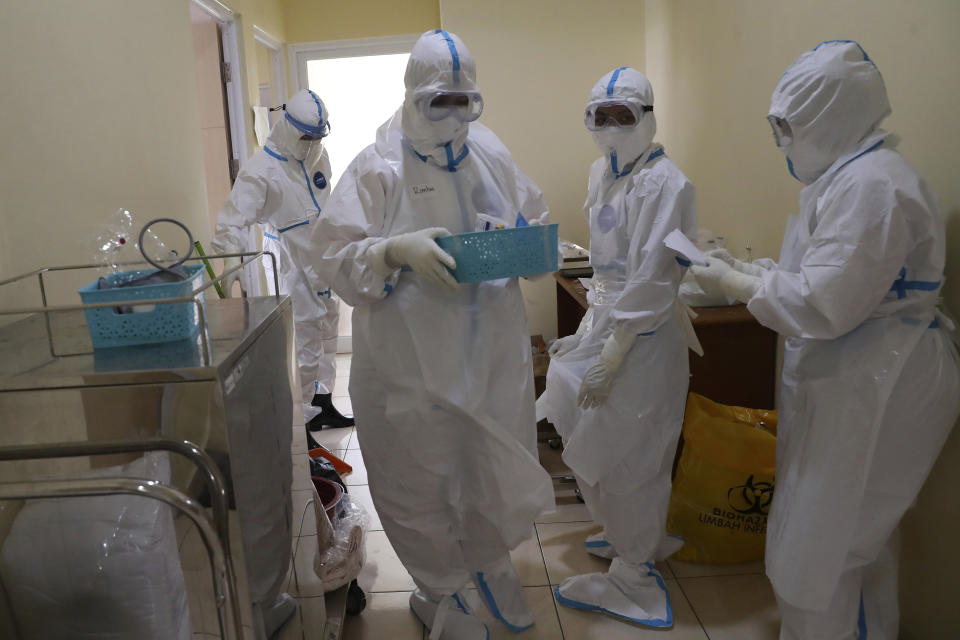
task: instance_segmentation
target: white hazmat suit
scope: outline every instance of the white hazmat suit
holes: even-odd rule
[[[593,519],[605,526],[605,534],[586,541],[588,551],[615,558],[608,573],[577,576],[566,581],[555,590],[558,603],[573,607],[603,612],[650,626],[672,626],[672,612],[664,583],[652,563],[674,552],[681,544],[666,534],[665,525],[671,487],[671,468],[683,420],[689,373],[687,351],[692,330],[686,311],[676,298],[687,261],[662,243],[667,234],[678,228],[691,239],[697,237],[694,187],[654,141],[653,90],[644,75],[632,68],[619,68],[605,75],[592,90],[587,110],[588,124],[605,155],[592,164],[584,212],[590,223],[594,298],[578,332],[553,348],[545,393],[538,402],[538,414],[551,420],[565,441],[563,458],[574,472]],[[633,126],[593,126],[595,110],[619,105],[634,113]],[[609,352],[620,352],[621,364],[609,372]],[[607,380],[599,386],[591,381],[597,371]],[[599,407],[590,402],[599,387],[601,397]],[[578,391],[584,403],[586,410],[577,406]]]
[[[410,604],[435,635],[445,638],[484,638],[487,631],[475,616],[465,615],[458,592],[472,577],[495,616],[518,630],[533,623],[508,553],[530,534],[535,515],[553,505],[552,482],[537,460],[532,363],[522,295],[516,278],[456,285],[440,264],[453,262],[431,239],[437,234],[471,232],[495,218],[511,228],[518,217],[545,222],[547,210],[540,191],[519,169],[497,136],[474,120],[482,106],[472,57],[457,36],[439,30],[425,33],[414,46],[405,74],[406,96],[402,108],[378,130],[376,142],[356,157],[340,180],[315,234],[330,242],[320,269],[337,292],[353,306],[353,349],[350,391],[358,422],[357,431],[374,502],[392,546],[418,586]],[[456,104],[445,118],[443,104]]]
[[[878,126],[891,111],[881,73],[858,44],[832,40],[799,57],[780,79],[772,98],[769,117],[792,174],[807,185],[800,193],[798,214],[789,221],[779,262],[756,276],[725,269],[722,263],[694,271],[698,279],[745,301],[757,320],[786,337],[780,401],[776,490],[768,522],[766,568],[778,598],[782,615],[781,640],[894,639],[898,634],[897,579],[897,532],[899,520],[915,499],[957,417],[960,394],[957,351],[936,308],[945,262],[945,230],[931,190],[895,150],[893,137]]]
[[[264,251],[273,252],[277,259],[280,292],[292,297],[304,418],[313,430],[323,424],[333,426],[350,426],[351,422],[338,414],[330,399],[335,380],[335,360],[338,326],[338,300],[329,287],[310,285],[312,274],[309,258],[311,234],[329,195],[330,161],[320,139],[329,131],[329,116],[321,100],[312,91],[304,90],[294,95],[284,107],[284,115],[274,126],[264,147],[254,154],[239,173],[230,195],[219,210],[213,247],[220,252],[238,252],[251,250],[250,227],[257,223],[264,231]]]

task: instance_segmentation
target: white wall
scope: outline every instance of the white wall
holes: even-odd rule
[[[644,14],[642,1],[598,4],[574,0],[538,1],[486,0],[440,0],[442,27],[458,34],[476,58],[478,69],[478,84],[485,98],[485,111],[480,120],[496,132],[510,149],[517,164],[542,188],[554,222],[560,222],[560,235],[586,245],[590,234],[580,211],[586,196],[587,174],[590,163],[600,155],[583,123],[583,111],[592,85],[614,67],[626,65],[644,69],[643,27]],[[523,282],[531,333],[543,333],[548,338],[556,335],[555,282],[549,277],[534,283]]]
[[[92,228],[122,206],[131,210],[142,223],[153,217],[173,216],[188,224],[202,241],[209,239],[199,121],[187,0],[102,0],[75,2],[68,0],[5,0],[0,6],[0,84],[3,88],[0,115],[6,133],[0,151],[0,278],[42,266],[92,261],[89,240]],[[17,302],[4,296],[3,306]]]

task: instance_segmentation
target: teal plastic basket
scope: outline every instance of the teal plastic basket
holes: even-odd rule
[[[195,303],[158,304],[147,309],[138,309],[134,303],[139,300],[187,297],[203,285],[203,267],[199,265],[183,266],[189,277],[183,281],[121,288],[98,289],[98,280],[77,290],[84,304],[116,302],[118,306],[134,306],[134,313],[118,314],[113,306],[85,310],[86,317],[94,349],[170,342],[189,338],[196,334],[199,327],[199,312]],[[152,273],[156,269],[145,269],[110,274],[104,278],[112,285],[133,280]],[[205,296],[200,301],[205,305]]]
[[[556,271],[558,264],[558,224],[549,224],[460,234],[437,238],[436,243],[456,259],[456,269],[451,271],[457,282],[470,283],[537,274]]]

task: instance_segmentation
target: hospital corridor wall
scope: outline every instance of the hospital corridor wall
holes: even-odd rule
[[[161,216],[175,216],[196,232],[199,240],[208,239],[207,208],[191,35],[186,2],[159,2],[104,0],[92,3],[54,2],[5,2],[0,5],[0,56],[4,97],[0,104],[0,115],[8,133],[0,154],[0,190],[3,194],[0,215],[0,280],[43,266],[86,263],[93,261],[93,229],[120,207],[131,210],[142,222]],[[3,301],[5,307],[40,304],[33,289],[5,291],[5,296],[23,296]],[[64,284],[59,304],[76,303],[75,286]]]

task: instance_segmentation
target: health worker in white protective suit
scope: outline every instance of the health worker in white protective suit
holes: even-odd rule
[[[949,334],[950,323],[936,308],[945,265],[945,229],[930,188],[896,151],[894,137],[878,126],[891,111],[881,73],[858,43],[832,40],[799,57],[781,78],[773,94],[768,118],[792,174],[805,185],[799,196],[799,213],[788,222],[779,263],[745,264],[718,253],[707,267],[693,269],[701,284],[748,303],[748,309],[761,323],[785,336],[778,439],[776,488],[767,529],[766,567],[782,613],[781,640],[893,639],[898,633],[897,570],[899,521],[916,497],[956,419],[960,397],[957,352]]]
[[[219,210],[213,246],[218,252],[231,253],[251,250],[255,245],[250,239],[250,227],[256,223],[264,230],[263,248],[277,257],[280,292],[292,297],[304,418],[309,433],[323,428],[354,426],[353,418],[343,416],[333,405],[332,394],[335,381],[335,359],[339,319],[338,300],[329,287],[311,285],[312,269],[308,255],[314,249],[310,243],[312,231],[329,195],[330,163],[321,139],[330,132],[329,115],[319,97],[310,90],[301,90],[283,106],[283,115],[273,127],[264,148],[256,152],[240,171],[230,195]],[[225,265],[228,269],[239,264],[239,258],[227,259]],[[239,273],[225,283],[228,292]],[[268,280],[272,282],[272,270],[267,258]]]
[[[456,262],[433,240],[439,236],[485,229],[489,224],[513,227],[521,220],[546,223],[548,212],[540,191],[514,163],[508,150],[491,131],[476,122],[483,108],[473,58],[458,36],[439,30],[424,33],[413,47],[405,75],[406,96],[402,107],[378,131],[376,141],[357,156],[341,178],[315,235],[328,241],[321,274],[353,306],[353,353],[350,391],[358,422],[357,431],[375,506],[391,544],[418,587],[409,598],[412,609],[431,631],[431,638],[484,640],[490,632],[472,610],[463,590],[471,578],[494,616],[515,631],[534,623],[508,552],[530,536],[535,515],[554,505],[552,482],[537,460],[531,353],[522,295],[516,277],[460,286],[448,271]]]
[[[668,592],[654,563],[682,547],[682,541],[666,534],[665,526],[671,487],[671,468],[682,424],[689,378],[687,348],[695,344],[686,308],[678,300],[678,287],[689,261],[664,245],[664,237],[677,228],[691,239],[696,237],[695,192],[691,183],[653,140],[656,130],[652,88],[644,74],[625,66],[604,75],[592,90],[584,119],[604,155],[592,164],[584,212],[590,224],[591,263],[594,271],[592,302],[576,334],[558,339],[552,346],[546,390],[538,402],[538,416],[549,418],[564,439],[563,459],[573,471],[591,515],[605,530],[585,540],[586,551],[613,560],[609,571],[571,577],[554,590],[561,605],[598,612],[652,627],[669,627],[674,623]]]

